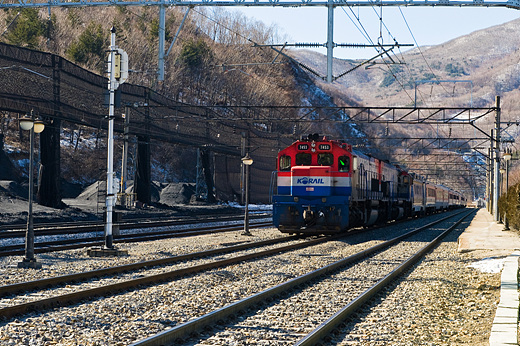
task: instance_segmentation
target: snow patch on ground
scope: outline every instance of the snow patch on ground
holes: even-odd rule
[[[491,257],[489,258],[485,258],[482,260],[468,265],[468,267],[474,268],[481,271],[481,272],[488,273],[500,273],[504,266],[505,258],[497,258]]]
[[[263,212],[267,210],[272,210],[272,205],[270,204],[248,204],[248,207],[249,211],[261,211]],[[226,202],[220,204],[224,205],[228,205],[227,206],[239,209],[245,209],[245,206],[240,204],[236,202]]]

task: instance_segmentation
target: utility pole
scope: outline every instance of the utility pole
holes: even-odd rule
[[[159,83],[164,81],[164,57],[165,51],[164,47],[165,43],[165,6],[162,0],[159,5],[159,23],[158,36],[159,40],[158,45],[158,68],[157,75]]]
[[[495,125],[494,152],[495,156],[494,167],[494,186],[493,205],[493,209],[494,221],[499,221],[498,205],[499,191],[499,176],[500,154],[500,96],[496,96],[496,120]]]
[[[492,129],[491,131],[491,145],[489,149],[488,150],[488,155],[486,161],[486,172],[487,176],[486,183],[486,207],[487,211],[491,213],[492,207],[492,154],[493,140],[492,142],[493,134]]]
[[[127,201],[126,188],[128,171],[127,164],[128,160],[129,138],[129,133],[130,111],[130,107],[125,105],[124,122],[125,120],[124,127],[124,134],[123,151],[121,171],[121,175],[120,192],[123,200],[122,203],[125,207],[129,201]]]
[[[333,71],[332,67],[333,63],[333,47],[334,49],[333,35],[334,9],[333,0],[328,0],[327,9],[328,9],[327,44],[327,82],[332,83],[332,75]]]
[[[241,168],[241,178],[240,182],[241,198],[241,204],[245,204],[245,166],[242,161]],[[242,158],[246,156],[246,134],[245,132],[241,132],[241,156]]]

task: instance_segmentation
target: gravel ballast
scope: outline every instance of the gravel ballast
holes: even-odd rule
[[[461,232],[454,232],[438,247],[423,260],[410,274],[388,289],[385,299],[359,313],[363,321],[355,325],[349,324],[341,331],[349,335],[338,336],[334,341],[339,345],[466,345],[480,346],[489,345],[489,338],[494,316],[500,297],[500,273],[484,273],[468,265],[488,257],[489,251],[480,251],[457,253],[457,235]]]
[[[238,265],[217,269],[154,286],[80,304],[0,322],[0,345],[125,345],[183,322],[351,254],[381,241],[381,235],[363,244],[356,244],[354,239],[373,235],[372,233],[353,237],[351,241],[343,242],[337,241]],[[387,290],[388,295],[377,304],[359,313],[363,321],[355,325],[348,324],[335,341],[344,345],[487,345],[496,306],[499,300],[500,273],[485,273],[467,266],[490,255],[482,250],[457,254],[457,238],[461,231],[455,231],[405,278]],[[22,258],[0,258],[0,275],[2,283],[23,281],[161,257],[203,250],[229,243],[280,237],[276,229],[252,230],[253,239],[243,236],[239,232],[121,245],[121,249],[130,251],[128,257],[104,259],[87,257],[83,251],[73,250],[36,256],[45,266],[40,271],[9,268]],[[266,335],[272,345],[287,345],[282,340],[276,341],[276,335]],[[235,345],[255,344],[255,340],[232,340]]]

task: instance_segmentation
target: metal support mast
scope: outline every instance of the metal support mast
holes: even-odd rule
[[[328,0],[328,4],[327,6],[328,10],[328,14],[327,45],[327,82],[331,83],[332,81],[333,51],[334,46],[333,37],[333,33],[334,11],[333,0]]]
[[[126,186],[128,178],[127,179],[128,174],[127,161],[128,163],[129,136],[130,114],[130,107],[126,105],[124,116],[124,137],[122,159],[121,173],[120,192],[123,199],[124,199],[122,205],[127,206]]]
[[[165,6],[163,1],[159,6],[159,24],[158,37],[159,41],[158,46],[158,70],[157,74],[158,76],[158,81],[160,82],[164,81],[164,59],[165,47],[164,49],[165,43]]]
[[[500,96],[496,96],[496,119],[494,135],[495,135],[494,152],[494,186],[493,205],[493,209],[494,221],[499,221],[498,203],[499,195],[499,185],[500,187],[499,178],[500,152]]]
[[[195,194],[197,199],[204,199],[204,201],[207,197],[207,187],[204,176],[202,160],[201,149],[197,147],[197,155],[196,176],[196,192]]]

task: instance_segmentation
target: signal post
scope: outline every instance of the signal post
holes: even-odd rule
[[[115,27],[111,28],[111,41],[110,52],[108,62],[108,68],[109,80],[108,84],[109,94],[109,113],[108,117],[109,123],[108,129],[107,154],[106,209],[105,236],[104,246],[100,249],[88,249],[87,254],[92,257],[119,256],[127,255],[127,251],[116,249],[113,244],[113,209],[116,203],[115,182],[115,177],[113,164],[114,148],[114,124],[115,92],[119,86],[125,82],[128,77],[128,56],[126,52],[115,45]]]

